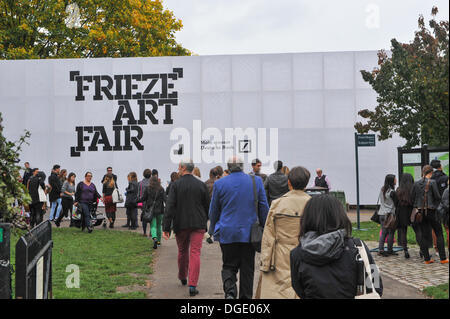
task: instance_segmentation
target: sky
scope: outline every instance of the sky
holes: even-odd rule
[[[412,40],[417,29],[417,20],[421,13],[427,21],[431,16],[431,8],[436,5],[439,9],[438,20],[449,20],[449,0],[270,0],[163,0],[165,7],[174,12],[175,16],[183,21],[183,29],[175,34],[177,41],[195,54],[206,55],[275,53],[310,52],[349,51],[390,49],[390,39],[395,38],[401,42],[408,42]]]

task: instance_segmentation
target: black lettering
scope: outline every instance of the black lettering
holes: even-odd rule
[[[128,125],[133,125],[137,124],[137,121],[136,121],[132,111],[130,105],[129,101],[126,100],[122,100],[118,102],[119,106],[119,108],[116,114],[116,117],[114,121],[113,120],[113,125],[121,125],[123,124],[122,119],[124,118],[128,118]]]
[[[113,96],[110,91],[112,89],[113,85],[113,81],[111,77],[105,75],[103,76],[94,76],[95,88],[95,94],[93,98],[95,100],[103,100],[103,97],[101,93],[102,91],[108,99],[109,100],[113,100]],[[105,80],[109,83],[105,86],[102,86],[101,81],[105,81]]]
[[[158,99],[160,96],[159,92],[155,92],[151,94],[150,93],[155,86],[158,81],[159,77],[159,75],[157,74],[146,74],[142,75],[142,81],[146,81],[150,79],[152,79],[144,91],[142,97],[144,99]]]

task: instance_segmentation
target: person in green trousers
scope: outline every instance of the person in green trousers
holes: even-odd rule
[[[149,186],[145,188],[142,197],[138,198],[138,202],[143,202],[145,206],[143,208],[144,213],[149,211],[153,211],[153,218],[151,222],[151,235],[153,242],[153,248],[157,249],[160,244],[161,246],[162,228],[162,222],[164,213],[164,209],[166,201],[166,194],[163,187],[161,185],[160,179],[155,175],[150,178]]]

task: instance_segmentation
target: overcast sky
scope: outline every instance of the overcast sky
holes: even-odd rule
[[[390,49],[390,40],[394,37],[402,42],[408,42],[413,39],[414,33],[417,28],[417,20],[421,13],[428,20],[433,4],[439,8],[438,20],[448,20],[449,4],[448,0],[271,0],[163,0],[166,7],[174,12],[175,16],[183,21],[184,29],[176,34],[177,41],[195,54],[204,55],[302,52],[342,51]]]

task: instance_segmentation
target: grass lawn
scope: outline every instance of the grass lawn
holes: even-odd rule
[[[151,264],[152,260],[152,247],[148,238],[144,238],[141,234],[124,231],[115,231],[107,229],[96,229],[90,234],[77,228],[52,228],[52,235],[54,243],[53,252],[53,298],[88,299],[129,298],[146,298],[145,293],[141,291],[125,293],[116,292],[117,287],[136,285],[145,285],[145,281],[152,272]],[[72,264],[78,265],[80,270],[80,288],[66,288],[66,277],[72,273],[66,271],[66,267]],[[18,239],[17,237],[11,237],[11,262],[15,265],[15,245]]]
[[[433,298],[434,299],[449,299],[449,283],[445,283],[447,284],[440,285],[438,286],[428,287],[423,290],[426,295]]]
[[[361,229],[366,229],[366,231],[353,229],[352,236],[360,239],[366,241],[379,241],[380,225],[374,222],[369,221],[369,222],[360,222]],[[408,227],[407,238],[409,245],[418,245],[416,241],[414,230],[410,227]],[[395,238],[396,242],[395,245],[398,245],[397,240],[397,232]],[[353,227],[356,228],[357,224],[353,222]]]

